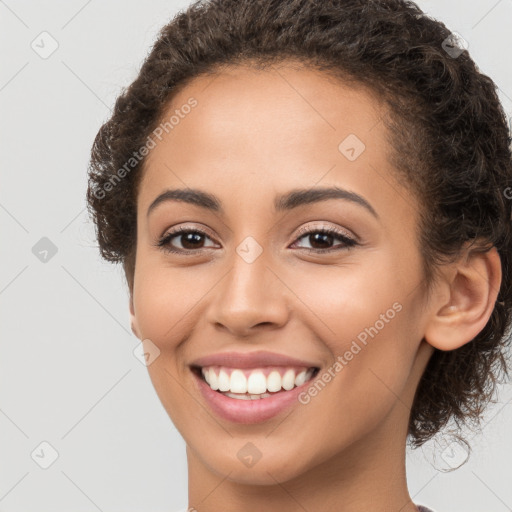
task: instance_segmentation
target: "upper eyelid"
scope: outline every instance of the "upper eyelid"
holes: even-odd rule
[[[165,230],[160,238],[168,237],[166,236],[171,235],[179,235],[181,232],[198,231],[208,235],[212,238],[216,238],[209,229],[203,226],[199,227],[194,225],[193,226],[185,225],[179,225],[179,226],[168,229],[170,230]]]
[[[301,237],[311,232],[321,231],[324,230],[333,232],[339,236],[343,236],[357,242],[360,238],[354,234],[350,231],[346,229],[335,226],[329,225],[320,225],[318,226],[310,226],[300,227],[297,232],[297,237]]]

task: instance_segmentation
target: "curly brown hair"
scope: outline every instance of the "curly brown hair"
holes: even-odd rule
[[[451,54],[445,42],[455,42],[446,25],[425,15],[414,2],[403,0],[215,0],[195,2],[163,26],[136,79],[118,97],[111,117],[99,130],[91,151],[87,205],[95,224],[101,255],[109,261],[122,263],[131,294],[135,267],[137,191],[145,160],[139,154],[160,122],[173,96],[196,76],[219,73],[225,65],[249,64],[259,69],[273,63],[293,60],[357,86],[366,88],[390,106],[384,121],[393,151],[391,158],[396,174],[418,200],[420,211],[420,244],[427,284],[434,282],[439,266],[460,254],[465,242],[475,242],[474,250],[497,249],[502,263],[502,280],[497,300],[487,325],[472,341],[453,351],[435,350],[417,388],[409,420],[409,442],[418,448],[452,420],[458,424],[479,424],[484,407],[491,401],[503,371],[508,378],[507,355],[512,306],[511,249],[511,203],[506,192],[512,184],[511,136],[493,80],[480,72],[466,50]]]

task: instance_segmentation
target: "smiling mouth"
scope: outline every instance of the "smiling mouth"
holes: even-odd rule
[[[279,393],[289,391],[306,383],[313,379],[319,372],[319,367],[270,366],[243,369],[212,365],[203,367],[191,366],[192,371],[200,378],[213,390],[227,397],[243,400],[257,400],[267,398]]]

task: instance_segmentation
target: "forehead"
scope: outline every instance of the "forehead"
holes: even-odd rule
[[[243,149],[247,155],[255,145],[277,154],[292,150],[299,143],[303,151],[318,151],[319,139],[323,139],[322,150],[330,147],[337,156],[339,142],[350,133],[373,147],[382,142],[383,128],[380,120],[385,111],[383,105],[362,86],[350,86],[324,73],[291,65],[282,64],[261,70],[245,66],[223,68],[218,74],[198,76],[173,97],[162,117],[162,124],[174,117],[174,123],[163,133],[164,139],[174,141],[174,150],[190,148],[201,151],[229,152],[233,155],[235,149]],[[199,157],[201,153],[181,151],[180,159]],[[150,160],[159,155],[162,144],[148,155]],[[188,106],[193,98],[197,104],[192,109]],[[173,114],[180,114],[179,119]]]
[[[284,192],[292,188],[336,185],[362,193],[377,202],[403,201],[405,194],[396,197],[400,187],[393,179],[393,170],[387,159],[390,148],[382,118],[387,112],[383,104],[367,88],[349,85],[324,73],[294,65],[281,65],[261,70],[245,66],[229,67],[216,74],[196,77],[175,95],[162,116],[162,134],[146,160],[138,201],[143,208],[164,188],[190,187],[207,189],[220,197],[231,198],[230,191],[236,191],[237,201],[259,203],[268,196],[270,205],[275,192]],[[411,206],[396,204],[405,210]]]

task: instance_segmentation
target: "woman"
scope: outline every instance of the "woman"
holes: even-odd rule
[[[191,511],[430,511],[409,497],[405,467],[406,443],[419,447],[450,422],[473,423],[491,397],[500,372],[505,371],[512,296],[510,268],[511,206],[506,193],[512,182],[510,135],[492,80],[480,73],[455,36],[441,23],[423,15],[415,3],[403,1],[221,0],[195,3],[163,27],[136,80],[118,97],[112,117],[101,128],[92,147],[88,200],[103,258],[123,263],[130,294],[129,305],[133,332],[143,343],[148,370],[158,396],[186,443]]]

